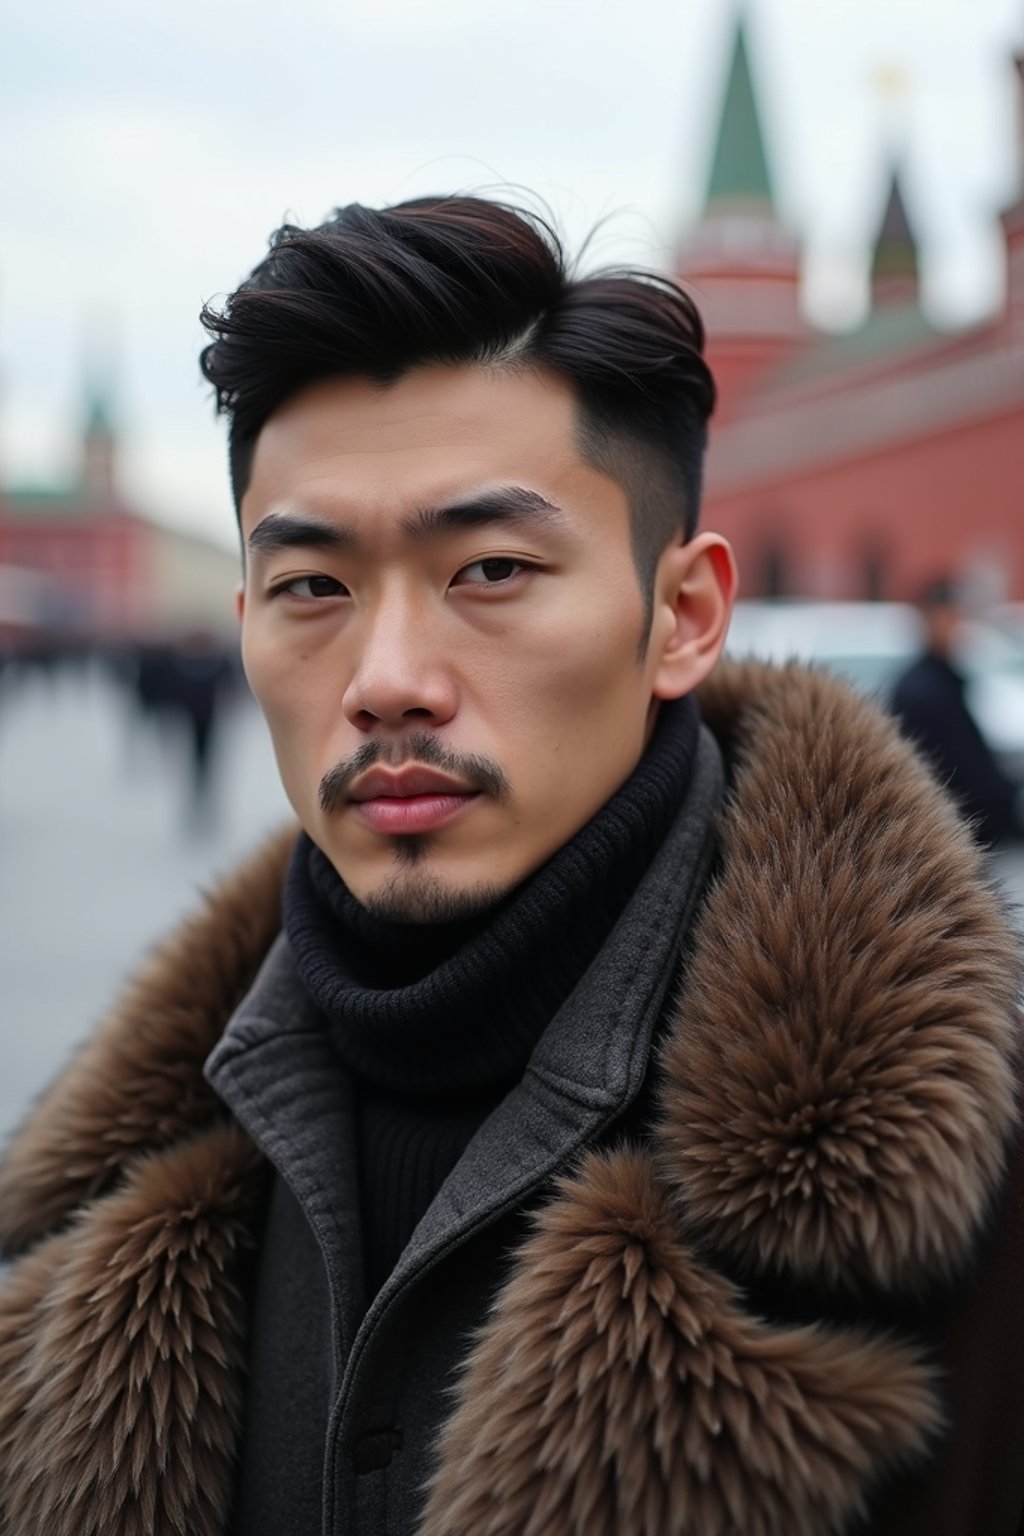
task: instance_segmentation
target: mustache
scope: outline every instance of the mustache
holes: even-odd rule
[[[457,752],[444,746],[430,732],[414,732],[398,742],[369,741],[336,764],[324,774],[319,787],[319,801],[322,811],[328,814],[341,810],[348,801],[350,787],[360,775],[380,762],[394,769],[412,761],[438,770],[461,780],[472,790],[487,794],[499,802],[507,800],[512,792],[509,780],[499,765],[492,760],[480,755]]]

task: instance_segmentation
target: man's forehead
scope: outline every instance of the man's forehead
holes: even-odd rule
[[[569,383],[547,370],[498,371],[479,366],[424,365],[387,384],[360,376],[322,379],[291,396],[268,419],[257,438],[257,453],[334,445],[349,452],[369,448],[368,432],[379,446],[403,445],[411,439],[427,441],[440,430],[460,439],[467,435],[487,439],[543,418],[554,429],[574,426],[575,399]]]
[[[540,494],[558,504],[557,483],[582,468],[574,433],[574,404],[570,389],[554,376],[496,375],[480,368],[420,368],[389,387],[364,379],[330,379],[311,386],[285,404],[266,423],[257,440],[250,480],[242,508],[266,510],[282,502],[315,514],[331,516],[371,503],[405,515],[504,486],[536,485]]]

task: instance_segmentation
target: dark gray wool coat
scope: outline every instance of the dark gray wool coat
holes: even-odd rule
[[[1019,957],[975,847],[921,764],[873,707],[814,672],[747,665],[719,669],[701,704],[729,764],[730,786],[718,826],[719,865],[687,930],[685,978],[659,1065],[659,1119],[651,1136],[591,1144],[492,1201],[479,1221],[458,1199],[458,1168],[412,1240],[431,1262],[386,1287],[362,1325],[341,1391],[366,1408],[353,1440],[338,1400],[325,1480],[325,1530],[455,1536],[1019,1536],[1024,1530],[1024,1186],[1016,1157]],[[29,1118],[0,1168],[0,1242],[14,1261],[0,1286],[0,1531],[5,1536],[223,1536],[228,1526],[244,1396],[247,1335],[246,1272],[266,1193],[266,1159],[204,1077],[204,1064],[274,948],[253,996],[275,996],[280,979],[279,898],[289,839],[280,839],[242,870],[156,956]],[[518,1102],[535,1119],[535,1148],[572,1103],[572,1123],[606,1127],[617,1074],[620,1103],[644,1073],[644,1050],[611,1034],[589,1081],[563,1081],[548,1055]],[[220,1051],[279,1050],[248,1000]],[[427,1406],[403,1401],[403,1382],[423,1383],[427,1361],[434,1376]],[[523,1233],[510,1252],[488,1239],[510,1219]],[[473,1250],[472,1288],[459,1264]]]

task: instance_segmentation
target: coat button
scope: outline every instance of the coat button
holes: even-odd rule
[[[352,1464],[356,1473],[361,1474],[385,1468],[389,1465],[395,1452],[401,1449],[403,1437],[401,1429],[395,1425],[369,1431],[360,1436],[352,1445]]]

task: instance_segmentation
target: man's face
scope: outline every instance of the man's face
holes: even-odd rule
[[[951,654],[956,633],[962,621],[962,616],[956,602],[951,602],[937,604],[927,609],[925,615],[925,627],[929,649],[939,656],[946,657]]]
[[[360,902],[392,918],[427,922],[485,906],[520,883],[591,818],[636,766],[653,723],[654,646],[640,654],[645,609],[631,552],[628,503],[620,485],[582,462],[574,440],[575,405],[570,386],[552,374],[430,365],[385,388],[362,378],[316,383],[282,407],[262,428],[241,513],[248,565],[240,604],[245,671],[269,724],[285,789],[303,826]]]

